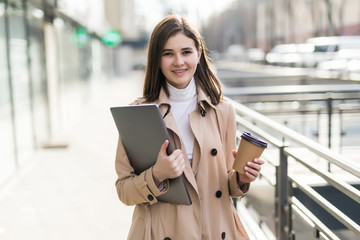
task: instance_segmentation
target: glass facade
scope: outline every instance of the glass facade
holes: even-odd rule
[[[44,13],[42,10],[27,3],[27,20],[29,43],[29,47],[28,51],[29,55],[30,76],[31,88],[31,104],[34,134],[34,143],[36,148],[38,148],[50,138],[50,128],[47,95],[46,72],[43,70],[46,69],[45,63],[44,42],[44,32],[42,28]]]
[[[81,36],[78,36],[80,27],[75,25],[72,23],[61,19],[57,19],[57,24],[55,24],[57,35],[57,39],[59,51],[59,66],[60,70],[59,87],[60,98],[61,126],[66,129],[70,123],[76,121],[77,114],[89,94],[89,86],[88,86],[91,73],[91,53],[87,52],[90,50],[88,42],[89,40],[86,31],[81,30]]]
[[[21,166],[29,157],[32,154],[34,145],[33,138],[30,92],[30,83],[28,63],[27,46],[25,19],[25,12],[21,0],[12,1],[8,8],[9,24],[9,33],[10,65],[10,70],[12,85],[12,89],[14,113],[15,119],[14,118],[15,135],[18,161]]]
[[[8,55],[7,43],[6,24],[7,20],[5,14],[5,2],[0,0],[0,52],[3,54],[0,54],[0,134],[0,157],[0,183],[9,177],[13,173],[16,168],[15,149],[13,129],[12,119],[11,98],[10,86],[7,55]]]
[[[80,108],[86,103],[92,87],[92,83],[98,82],[106,76],[104,71],[106,63],[105,48],[98,37],[88,34],[87,30],[70,19],[55,18],[53,23],[45,22],[52,19],[46,17],[39,1],[13,0],[0,0],[0,53],[0,103],[0,185],[12,175],[17,169],[30,160],[36,149],[48,144],[52,139],[54,125],[60,123],[60,131],[66,130],[67,126],[77,120]],[[51,26],[54,31],[54,36],[50,38],[52,49],[46,49],[46,24]],[[54,59],[59,63],[48,73],[48,51],[55,55]],[[56,80],[55,89],[49,87],[49,74],[56,74],[52,81]],[[47,6],[55,7],[56,1],[46,0]],[[57,112],[56,124],[51,116],[53,112]],[[50,104],[51,100],[55,100],[56,104]]]

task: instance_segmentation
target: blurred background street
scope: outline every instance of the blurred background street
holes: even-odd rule
[[[110,106],[126,105],[142,95],[143,76],[146,65],[146,49],[148,39],[155,24],[168,14],[175,13],[187,16],[199,29],[204,38],[215,69],[222,83],[225,96],[297,133],[329,150],[329,156],[320,150],[315,157],[307,154],[308,147],[292,143],[306,160],[325,173],[318,173],[314,179],[309,172],[300,170],[298,162],[289,156],[287,171],[299,174],[308,186],[320,191],[327,190],[322,196],[335,205],[330,209],[340,209],[341,215],[324,216],[316,211],[321,207],[306,199],[302,201],[315,217],[293,202],[291,192],[283,198],[290,202],[280,203],[279,196],[288,189],[279,183],[278,162],[280,147],[273,142],[268,151],[270,158],[263,172],[272,176],[266,184],[266,176],[256,183],[239,208],[252,239],[340,239],[360,239],[359,213],[360,185],[360,6],[359,0],[275,0],[271,1],[255,0],[146,0],[0,0],[0,240],[107,239],[125,239],[130,225],[133,207],[124,206],[117,198],[115,187],[116,174],[114,167],[117,133],[109,110]],[[279,127],[259,126],[281,142],[290,141],[289,135],[279,133]],[[292,182],[295,198],[312,195],[300,193],[297,183]],[[326,179],[332,173],[347,183],[332,184],[338,180]],[[283,210],[293,222],[288,223],[279,215]],[[316,220],[317,216],[336,236],[331,234]],[[341,162],[345,162],[347,170],[341,169]],[[319,175],[326,178],[318,182]],[[249,206],[247,198],[255,204]],[[294,206],[294,212],[287,211]]]
[[[31,156],[28,163],[23,166],[7,181],[3,184],[0,190],[0,239],[111,239],[125,239],[130,226],[133,207],[125,206],[118,200],[115,188],[116,174],[114,168],[115,153],[118,135],[109,110],[111,106],[126,105],[141,95],[142,73],[136,73],[126,77],[120,77],[105,86],[93,86],[98,89],[91,94],[91,98],[79,111],[78,116],[69,127],[67,131],[60,134],[53,148],[40,149]]]

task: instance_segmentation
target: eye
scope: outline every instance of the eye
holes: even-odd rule
[[[165,52],[164,51],[163,56],[172,56],[174,54],[171,52]]]
[[[187,55],[192,53],[192,51],[188,50],[187,50],[182,53],[185,55]]]

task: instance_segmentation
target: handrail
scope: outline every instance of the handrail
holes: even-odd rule
[[[290,180],[296,184],[299,188],[314,200],[321,206],[325,209],[333,216],[339,221],[349,228],[351,230],[358,236],[360,236],[360,226],[347,216],[318,193],[310,187],[304,184],[300,183],[300,181],[293,176],[289,176]]]
[[[292,197],[291,200],[292,204],[293,204],[295,209],[299,211],[303,214],[308,218],[309,218],[311,222],[315,225],[315,227],[323,232],[324,232],[325,235],[331,239],[336,240],[341,240],[329,229],[313,214],[295,197]]]
[[[274,162],[270,165],[275,167],[275,184],[272,180],[271,175],[260,173],[260,177],[264,177],[266,181],[275,187],[275,194],[276,202],[275,206],[276,216],[276,234],[278,239],[285,239],[295,237],[292,228],[292,208],[302,217],[310,218],[312,223],[316,225],[315,229],[320,235],[324,234],[332,239],[337,239],[331,231],[322,223],[316,218],[311,217],[311,212],[305,208],[293,202],[292,191],[292,184],[294,184],[305,194],[321,206],[326,211],[333,216],[357,236],[360,236],[360,226],[344,213],[338,209],[319,194],[309,185],[299,180],[294,176],[288,174],[288,156],[297,162],[302,165],[356,202],[360,204],[360,191],[345,181],[341,180],[329,171],[321,170],[314,167],[306,162],[306,160],[295,151],[295,148],[290,147],[290,143],[296,143],[295,147],[300,147],[308,150],[315,155],[336,165],[348,173],[356,177],[360,177],[360,170],[348,159],[304,136],[253,110],[228,98],[225,98],[232,103],[235,109],[238,128],[236,135],[239,140],[241,133],[239,126],[253,132],[268,141],[271,146],[277,148],[280,152],[278,164]],[[282,138],[282,141],[262,129],[269,128],[274,133]]]
[[[301,159],[297,154],[292,151],[288,149],[285,149],[285,152],[290,156],[291,156],[303,165],[305,166],[313,172],[320,176],[328,182],[333,186],[341,191],[342,191],[348,196],[360,204],[360,190],[359,190],[347,183],[338,178],[331,173],[326,171],[322,171],[312,166]]]
[[[237,87],[226,88],[226,96],[233,95],[255,95],[259,94],[264,95],[275,95],[286,94],[309,93],[313,93],[328,94],[329,92],[333,93],[337,93],[360,92],[360,84],[338,84],[334,85],[298,85],[276,86],[267,86],[267,90],[265,93],[262,86]]]
[[[245,106],[238,103],[227,97],[225,97],[226,100],[231,102],[235,108],[237,113],[238,111],[242,115],[248,117],[270,128],[283,136],[287,139],[295,142],[329,161],[330,163],[334,164],[355,176],[360,178],[360,169],[353,164],[350,160],[333,151],[306,137],[288,128],[273,120],[268,118],[257,112]]]
[[[284,143],[275,138],[271,135],[267,133],[260,128],[254,125],[249,121],[237,115],[236,117],[236,121],[246,128],[251,129],[258,134],[262,136],[262,137],[270,142],[277,147],[281,147],[285,144]],[[241,132],[239,132],[238,134],[239,138],[241,136]]]

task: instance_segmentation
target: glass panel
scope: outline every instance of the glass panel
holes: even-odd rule
[[[81,57],[80,51],[76,39],[76,29],[69,23],[59,18],[56,19],[54,24],[57,32],[57,40],[59,48],[59,62],[60,80],[59,84],[60,90],[61,120],[62,127],[67,128],[71,122],[74,122],[78,116],[79,111],[85,99],[84,92],[88,91],[84,81],[81,81],[81,76],[82,70],[86,65],[80,61]]]
[[[91,59],[92,69],[92,73],[91,77],[92,83],[99,82],[100,82],[106,79],[104,68],[105,65],[104,56],[103,46],[100,39],[93,37],[91,40],[91,52],[92,54]]]
[[[91,39],[92,59],[92,78],[95,80],[101,78],[102,69],[101,68],[102,64],[101,60],[101,44],[99,40],[94,38]]]
[[[8,70],[6,52],[6,46],[5,23],[4,15],[5,11],[5,4],[2,2],[0,2],[0,52],[3,54],[0,54],[0,134],[0,173],[0,183],[6,179],[14,172],[15,168],[14,139],[13,141],[11,114],[10,89],[9,86]]]
[[[33,138],[31,120],[31,115],[30,92],[30,88],[27,58],[27,43],[25,35],[25,25],[23,16],[24,12],[21,7],[22,6],[21,1],[13,1],[9,6],[9,18],[10,40],[9,44],[10,50],[10,59],[14,101],[15,119],[16,142],[18,154],[18,160],[20,164],[26,160],[33,151]]]
[[[38,147],[48,140],[49,136],[49,120],[47,100],[47,90],[45,68],[44,41],[44,35],[42,27],[43,19],[44,14],[43,11],[28,4],[27,8],[28,10],[27,16],[29,24],[29,52],[31,61],[30,70],[32,86],[32,98],[34,130],[34,138],[36,146]]]
[[[55,23],[55,27],[57,31],[59,50],[59,60],[61,81],[61,85],[68,87],[69,86],[74,84],[79,81],[79,70],[80,66],[78,65],[80,57],[78,51],[76,44],[75,33],[75,29],[67,22],[65,22],[61,19],[57,19]]]

